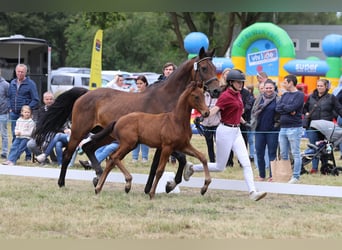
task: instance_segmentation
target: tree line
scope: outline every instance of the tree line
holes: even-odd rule
[[[324,25],[341,24],[341,18],[335,13],[328,12],[310,13],[238,12],[100,12],[41,12],[37,13],[9,12],[0,12],[0,37],[5,37],[16,34],[20,34],[29,37],[41,38],[47,40],[52,48],[52,69],[63,66],[90,67],[91,49],[96,30],[100,28],[104,30],[103,37],[103,57],[102,68],[108,70],[122,70],[134,72],[144,71],[161,72],[161,68],[164,63],[170,61],[179,64],[187,59],[187,53],[184,49],[183,40],[188,33],[197,31],[205,33],[209,39],[211,48],[216,47],[216,56],[224,56],[232,43],[234,35],[246,27],[256,22],[272,22],[276,24],[317,24]]]

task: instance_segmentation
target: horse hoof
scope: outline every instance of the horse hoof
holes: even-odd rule
[[[100,193],[100,190],[99,190],[95,188],[95,193],[96,195]]]
[[[129,193],[131,188],[129,187],[125,187],[125,192],[128,193]]]
[[[174,182],[172,182],[168,181],[166,185],[166,189],[165,187],[166,193],[172,192],[171,191],[176,187],[176,183]]]
[[[207,189],[206,187],[202,187],[201,191],[201,195],[204,195],[206,193]]]
[[[66,185],[65,184],[63,181],[62,181],[58,181],[58,185],[60,188]]]
[[[98,183],[99,179],[98,177],[94,177],[93,179],[93,183],[94,187],[96,187]]]

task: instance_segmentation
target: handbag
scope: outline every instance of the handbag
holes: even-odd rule
[[[276,159],[270,162],[270,164],[272,175],[272,181],[275,182],[287,182],[291,179],[292,175],[292,168],[291,161],[289,160],[285,160],[277,158]]]
[[[318,105],[323,98],[320,98],[314,106],[312,110],[306,115],[304,115],[304,119],[303,117],[302,124],[303,128],[308,128],[310,127],[311,119],[311,115],[314,111],[319,105]]]
[[[311,121],[310,114],[309,115],[305,115],[303,119],[302,124],[303,128],[309,128],[310,126]]]

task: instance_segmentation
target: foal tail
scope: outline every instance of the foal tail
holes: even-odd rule
[[[48,136],[59,131],[67,121],[69,119],[71,119],[71,115],[74,104],[78,98],[88,92],[88,90],[84,88],[80,87],[76,87],[64,92],[57,97],[55,101],[48,109],[40,118],[37,122],[35,130],[32,136],[35,139],[38,146],[41,146],[47,137]]]
[[[99,141],[106,137],[107,135],[108,137],[113,130],[116,123],[116,121],[112,121],[114,122],[109,123],[106,127],[99,132],[91,136],[91,139],[94,141]]]

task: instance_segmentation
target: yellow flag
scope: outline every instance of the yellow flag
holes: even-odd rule
[[[101,87],[102,77],[101,78],[102,64],[102,44],[103,30],[99,29],[96,33],[94,39],[92,52],[91,67],[90,74],[89,89],[95,89]]]

